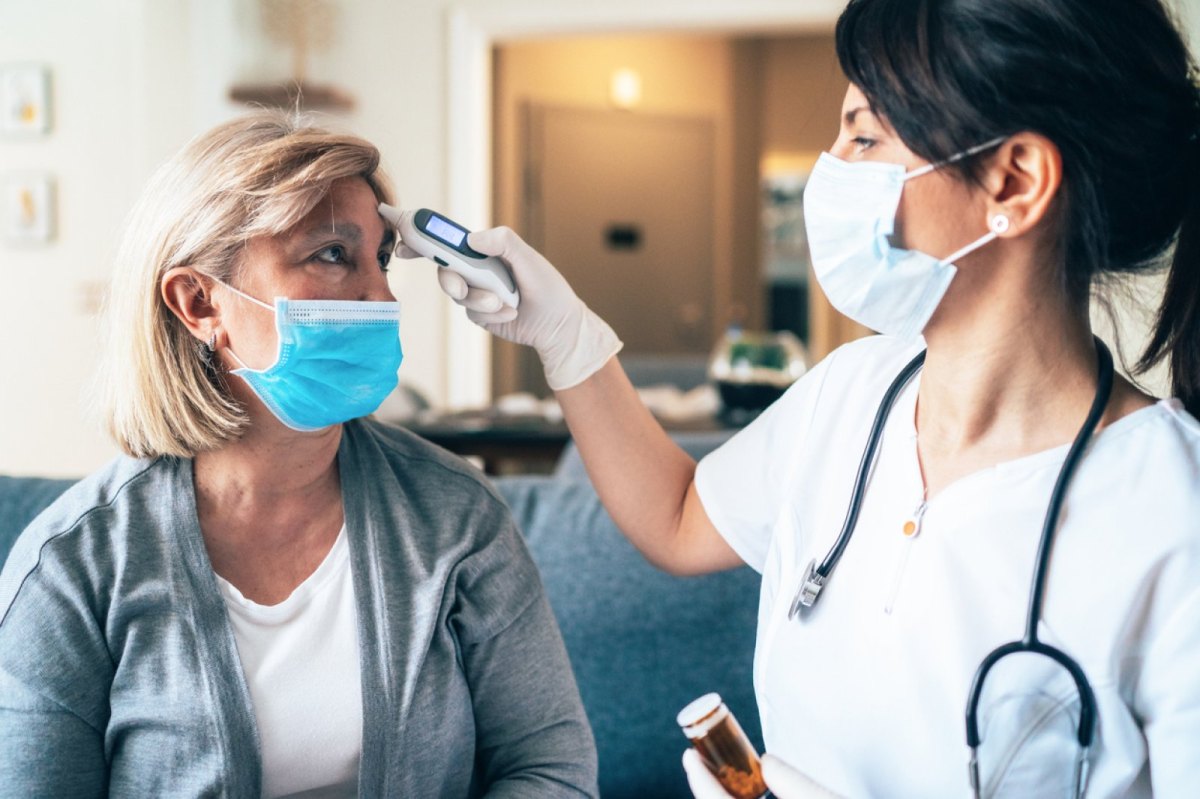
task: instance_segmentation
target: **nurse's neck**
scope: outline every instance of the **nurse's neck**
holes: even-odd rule
[[[1090,328],[1087,302],[1072,299],[1059,280],[1045,280],[1046,269],[1009,269],[1006,263],[962,268],[924,334],[929,351],[920,380],[916,417],[918,448],[928,499],[960,477],[982,469],[1072,442],[1093,401],[1097,383],[1097,357]],[[1118,376],[1102,426],[1153,401]]]

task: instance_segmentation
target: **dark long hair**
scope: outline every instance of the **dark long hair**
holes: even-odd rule
[[[914,153],[935,162],[998,136],[1031,130],[1049,138],[1061,151],[1064,173],[1058,210],[1063,279],[1074,297],[1085,298],[1092,285],[1112,273],[1138,273],[1157,269],[1173,251],[1166,292],[1150,343],[1135,369],[1141,373],[1169,356],[1173,392],[1194,416],[1200,414],[1200,98],[1194,63],[1176,25],[1160,0],[851,0],[837,23],[836,42],[842,69]],[[955,164],[965,180],[978,179],[979,161],[967,158]]]

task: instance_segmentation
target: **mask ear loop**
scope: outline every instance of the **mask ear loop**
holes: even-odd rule
[[[927,174],[944,166],[972,156],[984,151],[995,147],[1007,140],[1007,136],[1000,136],[979,145],[974,146],[962,152],[941,161],[930,163],[907,172],[904,177],[905,181]]]
[[[273,306],[267,304],[239,290],[225,282],[214,278],[215,281],[235,294],[275,314],[276,310]],[[225,348],[241,369],[250,369],[231,348],[227,346]],[[215,339],[215,333],[213,338]]]
[[[268,304],[251,296],[220,280],[214,279],[216,282],[239,296],[273,313],[275,312],[274,306]]]
[[[941,264],[953,264],[962,258],[996,239],[1002,234],[1008,231],[1011,225],[1009,218],[1001,213],[989,218],[989,232],[974,242],[969,244],[952,254],[941,260]]]
[[[234,359],[240,368],[249,370],[249,368],[232,349],[231,347],[224,348],[229,352],[230,356]]]
[[[989,219],[989,233],[940,261],[941,264],[951,264],[991,242],[1009,229],[1011,220],[1001,213]],[[972,156],[997,146],[1006,140],[1007,136],[999,136],[982,144],[971,147],[942,161],[931,163],[907,172],[903,177],[905,181],[928,174],[944,166]]]

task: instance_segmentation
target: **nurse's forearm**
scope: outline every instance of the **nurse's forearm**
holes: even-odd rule
[[[604,505],[619,528],[653,565],[675,574],[699,574],[741,566],[741,560],[725,542],[706,515],[693,485],[696,463],[672,441],[640,399],[615,356],[596,373],[577,386],[556,393],[567,422],[590,477]]]

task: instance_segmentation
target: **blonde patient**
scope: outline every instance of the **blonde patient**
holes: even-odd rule
[[[71,489],[22,533],[0,577],[0,767],[5,795],[595,796],[595,749],[565,652],[534,566],[503,503],[478,473],[413,435],[366,418],[395,386],[400,361],[399,310],[386,276],[395,235],[375,209],[392,198],[375,147],[360,139],[316,128],[288,115],[262,111],[223,124],[196,139],[156,174],[133,212],[115,267],[103,368],[105,419],[124,455]]]

